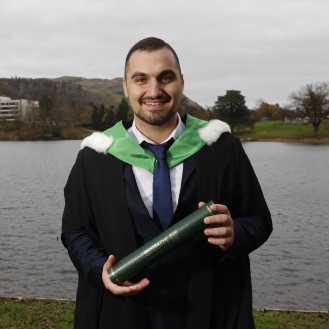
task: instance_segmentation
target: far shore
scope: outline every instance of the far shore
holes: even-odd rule
[[[256,122],[252,129],[248,128],[243,131],[232,132],[243,142],[270,142],[293,143],[299,143],[315,145],[324,145],[329,144],[329,123],[323,123],[317,137],[314,137],[313,129],[311,125],[293,124],[287,124],[282,121],[269,121],[267,122]],[[81,140],[95,131],[94,129],[80,126],[38,126],[34,127],[25,127],[20,129],[4,130],[0,130],[0,141],[50,141],[73,140]],[[105,126],[99,129],[105,130]]]
[[[329,143],[329,139],[328,137],[312,138],[266,138],[262,137],[256,138],[258,137],[252,138],[246,138],[242,137],[240,138],[242,142],[271,142],[292,143],[310,144],[317,145],[328,145]]]
[[[242,142],[269,142],[292,143],[310,144],[315,145],[329,145],[329,137],[307,138],[276,138],[254,137],[239,137]],[[32,141],[30,142],[37,141],[54,141],[77,140],[82,140],[85,136],[74,136],[71,138],[44,138],[28,139],[12,138],[12,136],[4,136],[0,136],[0,141]]]

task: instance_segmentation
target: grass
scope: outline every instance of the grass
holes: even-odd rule
[[[74,302],[70,301],[63,301],[44,299],[32,299],[28,298],[24,299],[4,298],[0,298],[0,328],[3,329],[56,329],[66,329],[73,328],[73,318]]]
[[[329,329],[329,314],[327,311],[326,313],[289,311],[275,311],[269,310],[265,311],[255,310],[254,312],[254,316],[257,329]]]
[[[0,329],[7,329],[73,329],[73,319],[74,301],[70,301],[43,299],[34,299],[26,298],[22,299],[12,298],[0,298]],[[257,329],[329,329],[329,312],[307,312],[287,311],[255,310],[254,315]]]
[[[282,121],[269,121],[267,122],[259,122],[255,123],[253,128],[244,128],[234,133],[243,141],[271,141],[294,142],[299,142],[321,144],[329,144],[329,122],[320,124],[319,135],[316,139],[314,136],[312,124],[293,123],[289,124]],[[8,130],[6,127],[0,128],[0,140],[41,140],[64,139],[81,139],[92,133],[89,130],[81,127],[62,127],[57,132],[58,136],[54,136],[54,131],[44,131],[46,128],[38,127],[39,128],[27,127],[22,130],[12,129],[12,131]]]
[[[239,132],[238,135],[241,139],[258,140],[283,139],[287,141],[291,140],[294,141],[308,141],[306,140],[314,141],[318,140],[319,142],[324,141],[329,142],[329,123],[323,123],[320,125],[319,134],[318,138],[314,138],[313,128],[311,124],[299,124],[295,123],[293,124],[285,123],[282,121],[269,121],[267,122],[259,122],[255,123],[254,128],[252,128]]]

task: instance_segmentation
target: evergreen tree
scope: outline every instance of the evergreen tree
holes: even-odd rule
[[[96,105],[93,105],[92,117],[91,118],[92,124],[97,125],[98,123],[98,110]]]
[[[97,117],[98,124],[102,124],[103,123],[103,119],[105,112],[105,108],[103,104],[102,103],[98,112],[98,119]]]
[[[52,99],[46,95],[43,95],[39,101],[40,113],[40,118],[45,122],[50,120],[51,118],[51,113],[54,107],[54,103]]]
[[[122,99],[118,107],[117,117],[117,121],[124,120],[128,119],[129,105],[127,102],[125,98],[122,98]]]
[[[214,107],[215,116],[219,119],[228,123],[231,128],[233,133],[236,128],[243,126],[249,125],[251,124],[250,119],[250,113],[245,103],[245,98],[240,91],[234,90],[227,90],[225,95],[220,97],[219,95]]]
[[[114,112],[114,107],[115,106],[111,105],[109,110],[108,110],[106,115],[105,124],[109,127],[113,126],[116,122],[116,116]]]

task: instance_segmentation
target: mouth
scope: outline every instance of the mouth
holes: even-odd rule
[[[143,103],[150,106],[158,106],[164,103],[162,102],[153,102],[147,101]]]
[[[141,103],[147,107],[147,108],[156,110],[158,109],[162,109],[164,105],[170,101],[170,99],[159,99],[155,100],[142,100],[142,102]]]

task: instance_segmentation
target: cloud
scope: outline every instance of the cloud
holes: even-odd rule
[[[185,78],[185,94],[202,105],[212,105],[219,95],[223,95],[227,89],[241,90],[247,101],[248,107],[253,107],[256,101],[261,98],[271,103],[287,103],[289,94],[307,83],[328,80],[329,72],[328,53],[329,21],[327,17],[329,6],[328,0],[298,0],[267,2],[260,0],[233,0],[229,2],[184,0],[169,0],[165,2],[150,0],[97,0],[93,1],[81,0],[14,0],[3,0],[1,7],[0,36],[0,76],[5,77],[17,76],[30,77],[56,77],[64,75],[72,75],[88,77],[114,78],[122,75],[125,56],[130,47],[137,41],[147,36],[157,36],[169,42],[176,50],[180,58]]]

